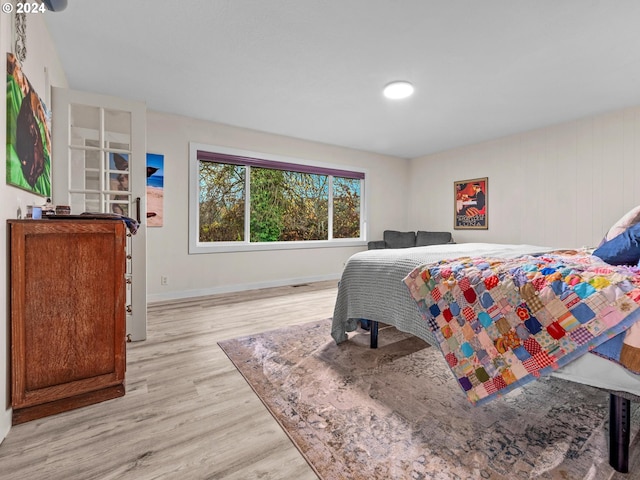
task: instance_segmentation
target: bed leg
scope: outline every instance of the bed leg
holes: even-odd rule
[[[630,400],[618,396],[610,393],[609,412],[609,463],[618,472],[625,473],[629,472],[628,468],[630,437]]]
[[[370,329],[370,348],[377,348],[378,346],[378,322],[376,321],[371,321],[370,324],[371,328]]]

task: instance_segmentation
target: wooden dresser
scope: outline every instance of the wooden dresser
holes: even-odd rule
[[[125,255],[126,227],[121,220],[45,219],[41,220],[8,220],[10,243],[11,374],[13,425],[124,395],[124,383],[126,362],[125,285]]]

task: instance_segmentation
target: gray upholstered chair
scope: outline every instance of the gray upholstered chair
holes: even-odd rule
[[[451,243],[455,243],[450,232],[438,232],[418,231],[417,233],[412,231],[403,232],[392,230],[385,230],[383,233],[383,240],[372,241],[368,242],[368,249],[403,248]]]
[[[418,231],[416,235],[416,246],[423,246],[445,244],[451,244],[455,243],[453,240],[451,232],[440,232]]]

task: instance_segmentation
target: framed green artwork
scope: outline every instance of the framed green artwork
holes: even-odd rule
[[[51,140],[50,115],[45,105],[25,75],[15,55],[7,53],[7,128],[6,183],[45,197],[51,197]]]

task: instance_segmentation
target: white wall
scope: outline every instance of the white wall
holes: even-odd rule
[[[0,317],[0,395],[0,442],[4,439],[11,425],[10,393],[9,384],[10,355],[9,346],[10,333],[7,275],[8,261],[6,220],[16,218],[19,207],[24,213],[28,204],[43,204],[45,199],[17,188],[6,185],[6,86],[0,95],[0,142],[2,154],[0,160],[0,249],[3,253],[2,258],[3,273],[0,277],[0,311],[5,312]],[[48,73],[50,85],[67,87],[67,80],[41,15],[27,15],[27,57],[22,67],[24,72],[35,89],[44,101],[48,101],[49,97],[46,69]],[[13,50],[13,23],[10,15],[2,13],[0,17],[0,52],[2,60],[2,78],[6,78],[6,53]],[[47,108],[51,106],[49,101]]]
[[[451,230],[457,242],[523,243],[559,247],[596,246],[613,223],[627,211],[640,203],[640,106],[511,136],[415,159],[410,162],[410,229]],[[453,230],[453,181],[488,176],[488,230]]]
[[[405,160],[270,134],[168,114],[147,112],[147,151],[165,155],[164,216],[164,227],[148,227],[147,283],[148,301],[154,301],[224,292],[326,279],[339,279],[344,263],[350,255],[367,247],[343,247],[188,255],[188,180],[189,142],[235,147],[240,149],[345,166],[366,168],[369,199],[369,234],[371,239],[380,239],[384,229],[405,229],[407,225],[407,196],[405,190],[408,180],[409,162]],[[168,276],[168,285],[160,285],[160,276]]]

